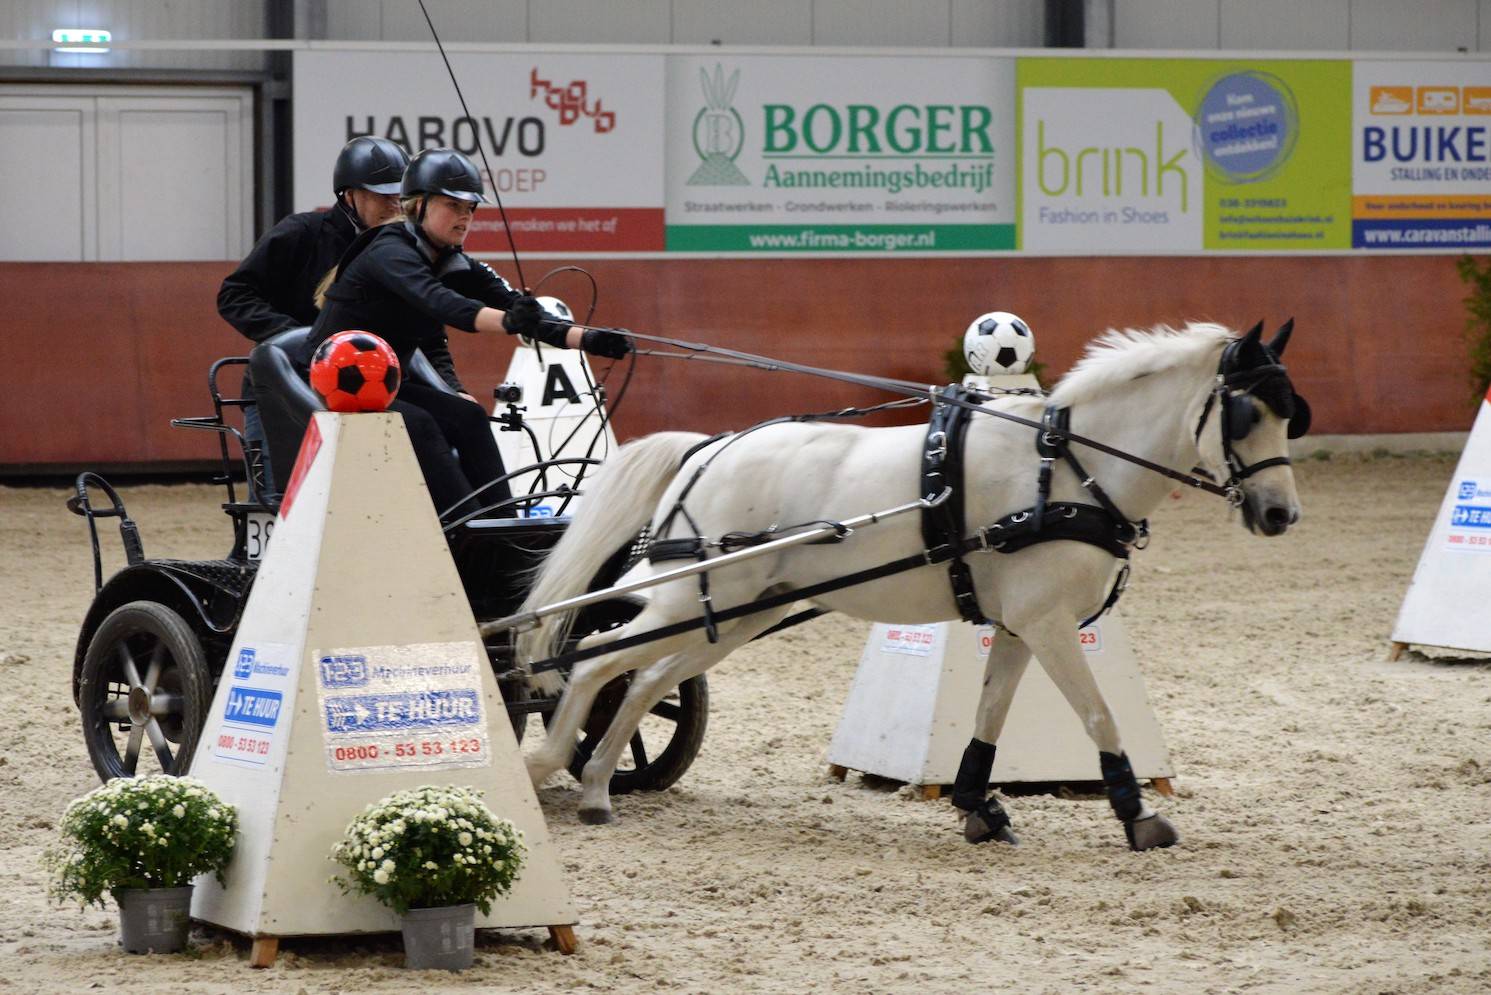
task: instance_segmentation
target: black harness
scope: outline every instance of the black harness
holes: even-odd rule
[[[963,497],[963,444],[971,409],[965,402],[985,402],[989,397],[952,384],[941,392],[929,422],[922,464],[922,496],[929,501],[948,490],[948,498],[923,511],[922,528],[928,562],[949,561],[949,581],[961,618],[979,625],[991,622],[981,610],[965,554],[978,551],[1012,553],[1043,542],[1076,541],[1093,545],[1126,562],[1133,548],[1143,548],[1149,535],[1147,521],[1131,522],[1086,471],[1071,449],[1066,434],[1070,410],[1047,406],[1042,417],[1043,430],[1035,437],[1040,463],[1035,506],[1007,515],[967,536]],[[1065,461],[1094,499],[1096,505],[1049,501],[1053,468],[1057,459]],[[1129,566],[1125,563],[1100,611],[1084,622],[1085,626],[1115,605],[1126,584]]]

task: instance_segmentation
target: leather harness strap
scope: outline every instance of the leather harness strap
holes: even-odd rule
[[[925,508],[922,513],[922,535],[928,554],[942,558],[944,550],[949,561],[948,573],[954,599],[960,615],[966,621],[984,625],[988,621],[979,607],[970,567],[962,556],[965,531],[964,499],[963,444],[970,418],[969,409],[961,405],[940,403],[945,398],[967,399],[969,392],[954,383],[943,389],[937,397],[929,422],[922,461],[921,496],[929,501],[948,490],[948,499]]]

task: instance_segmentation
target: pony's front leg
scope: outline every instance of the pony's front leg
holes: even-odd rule
[[[965,813],[964,834],[968,842],[978,844],[992,839],[1015,845],[1019,842],[1012,830],[1009,817],[997,798],[988,792],[998,737],[1006,720],[1010,706],[1031,654],[1025,643],[1011,633],[1004,632],[997,635],[991,648],[976,715],[974,733],[961,761],[953,787],[952,804]]]
[[[1073,620],[1058,615],[1048,615],[1033,623],[1022,625],[1021,634],[1049,676],[1082,721],[1089,736],[1098,747],[1101,771],[1110,804],[1123,825],[1130,847],[1137,851],[1173,845],[1180,837],[1169,821],[1145,805],[1130,763],[1122,748],[1116,724],[1082,652]]]
[[[583,822],[601,824],[615,820],[611,810],[609,785],[623,751],[630,743],[645,716],[673,689],[686,680],[703,673],[724,657],[785,617],[791,605],[746,617],[721,634],[718,643],[699,643],[639,670],[633,677],[627,693],[596,749],[582,771],[582,797],[579,814]]]

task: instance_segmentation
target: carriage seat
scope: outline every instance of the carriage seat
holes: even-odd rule
[[[281,488],[288,482],[303,434],[314,412],[327,410],[322,399],[308,383],[302,359],[312,329],[308,326],[285,330],[259,343],[252,351],[249,361],[257,404],[265,435],[264,443],[275,483]],[[442,378],[422,352],[415,350],[403,372],[403,377],[452,394],[456,393]]]

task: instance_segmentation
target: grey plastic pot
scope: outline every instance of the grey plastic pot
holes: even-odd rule
[[[473,965],[475,904],[426,909],[411,909],[402,918],[402,930],[407,969],[425,969],[463,970]]]
[[[190,908],[193,886],[175,888],[124,889],[114,892],[120,911],[121,939],[124,950],[130,953],[176,953],[186,948],[190,929]]]

